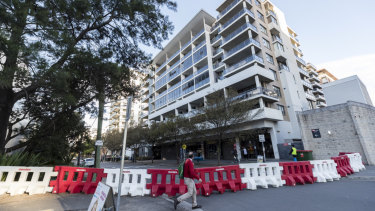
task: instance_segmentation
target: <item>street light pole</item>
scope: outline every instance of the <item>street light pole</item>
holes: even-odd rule
[[[122,179],[124,164],[125,152],[126,148],[127,132],[128,126],[128,122],[130,118],[131,112],[132,96],[129,96],[127,102],[127,108],[125,124],[124,132],[122,149],[121,162],[119,178],[118,191],[116,206],[116,210],[119,210],[121,197],[121,183],[123,182]]]

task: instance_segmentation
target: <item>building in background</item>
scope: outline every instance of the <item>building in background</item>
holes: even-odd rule
[[[316,108],[320,108],[325,107],[327,106],[323,90],[322,91],[322,87],[320,83],[320,79],[318,78],[318,74],[317,69],[313,64],[309,63],[307,65],[307,69],[309,73],[309,79],[312,86],[312,90],[309,90],[309,94],[313,94],[315,99],[315,101],[309,101],[310,104],[311,102],[310,108],[312,109],[316,107]]]
[[[258,133],[264,133],[266,138],[265,146],[267,157],[280,158],[279,149],[287,148],[284,143],[301,142],[301,136],[296,111],[301,111],[317,108],[315,96],[322,96],[315,68],[308,70],[308,65],[303,58],[303,54],[296,32],[287,25],[284,13],[269,1],[247,0],[227,0],[217,7],[218,14],[216,18],[202,10],[153,58],[153,70],[144,79],[141,117],[149,123],[163,121],[169,116],[182,115],[186,117],[193,117],[197,110],[206,105],[206,96],[220,90],[226,98],[229,89],[235,90],[240,98],[256,102],[256,107],[249,112],[259,114],[238,129],[254,136],[251,137],[235,134],[227,134],[228,139],[222,145],[222,158],[227,159],[233,158],[230,152],[233,148],[233,143],[250,148],[250,156],[256,156],[257,152],[261,147],[258,138]],[[198,140],[194,143],[190,143],[188,148],[200,151],[205,158],[216,158],[216,142]],[[164,147],[162,151],[162,157],[169,159],[174,159],[174,147]]]
[[[359,152],[362,156],[363,160],[366,164],[375,165],[375,126],[375,107],[366,104],[350,101],[345,103],[327,107],[322,109],[318,109],[300,112],[298,114],[298,119],[300,124],[304,148],[313,151],[313,159],[329,159],[334,156],[338,156],[339,152]]]
[[[331,73],[327,70],[326,69],[322,69],[317,71],[318,72],[318,76],[321,84],[324,84],[332,82],[338,80],[338,78],[337,78]]]
[[[348,101],[353,101],[370,105],[373,105],[370,97],[366,87],[357,75],[356,75],[334,81],[329,83],[323,84],[323,91],[326,97],[327,104],[328,106],[340,104],[345,103]]]
[[[109,123],[108,128],[110,131],[114,130],[118,130],[120,131],[124,129],[126,116],[127,104],[127,100],[126,98],[122,98],[118,100],[112,100],[112,102],[110,102],[109,111],[109,120],[108,118]],[[135,126],[141,123],[141,99],[138,97],[134,97],[132,103],[131,114],[129,122],[129,126]],[[145,72],[134,71],[134,76],[131,80],[133,85],[136,86],[142,86],[142,80],[145,76]]]

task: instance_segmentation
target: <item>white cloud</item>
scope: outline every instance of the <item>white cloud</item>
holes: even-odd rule
[[[333,61],[317,65],[319,69],[325,68],[338,78],[340,79],[354,75],[357,75],[365,85],[367,88],[370,96],[373,103],[375,103],[375,54],[370,54],[368,55],[364,55],[353,57],[347,58],[340,60]]]

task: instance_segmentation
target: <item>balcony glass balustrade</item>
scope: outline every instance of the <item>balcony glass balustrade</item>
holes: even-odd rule
[[[180,53],[180,50],[179,50],[173,54],[167,61],[167,63],[168,63]]]
[[[192,51],[190,51],[182,57],[181,60],[182,62],[184,60],[192,54]]]
[[[231,24],[242,15],[246,13],[247,13],[252,17],[255,19],[255,15],[248,9],[247,8],[243,9],[236,14],[222,26],[222,30],[224,29]]]
[[[223,50],[222,48],[217,48],[219,49],[215,49],[213,53],[213,57],[214,56],[224,51]]]
[[[309,75],[309,73],[305,70],[299,67],[299,71],[304,75],[308,77]]]
[[[181,49],[182,51],[184,49],[191,44],[192,41],[190,39],[190,41],[183,45]]]
[[[240,93],[236,96],[231,99],[232,101],[248,99],[249,98],[260,95],[266,95],[266,96],[274,98],[274,99],[278,100],[279,98],[278,94],[273,90],[268,89],[263,87],[258,87],[246,92]]]
[[[204,66],[198,69],[194,74],[195,75],[197,75],[208,69],[208,65]]]
[[[224,9],[223,9],[217,17],[217,19],[220,19],[222,17],[230,10],[239,2],[242,0],[235,0],[230,4]]]
[[[192,74],[183,79],[181,83],[184,83],[188,81],[194,77],[194,74]]]
[[[257,32],[257,28],[253,25],[249,23],[246,23],[244,24],[231,33],[223,39],[223,44],[224,44],[231,39],[245,30],[245,29],[250,28],[255,31]]]
[[[204,85],[208,83],[209,83],[209,77],[195,84],[195,89],[196,89],[203,86]]]
[[[215,31],[220,25],[218,22],[211,28],[211,32]]]
[[[213,66],[214,69],[216,69],[221,66],[225,64],[222,62],[218,62],[220,63],[215,63]]]
[[[193,91],[194,90],[194,86],[194,85],[187,88],[182,91],[184,96],[186,94],[187,94]]]
[[[219,35],[215,36],[211,41],[211,45],[212,44],[214,43],[222,37],[221,35]]]
[[[157,67],[156,73],[160,71],[167,63],[167,61],[165,61],[158,69]]]
[[[181,85],[181,81],[179,81],[179,82],[171,86],[168,90],[169,91],[170,91]]]
[[[167,81],[171,81],[172,80],[181,73],[181,69],[177,67],[177,68],[171,71],[172,72],[174,73],[169,75],[169,80]]]
[[[275,41],[280,41],[278,42],[283,43],[282,39],[280,37],[276,36],[272,36],[272,40]]]
[[[250,38],[251,39],[248,39],[244,41],[237,45],[226,53],[224,56],[224,58],[228,58],[229,57],[241,49],[248,45],[253,44],[260,48],[260,44],[259,42],[255,40]]]
[[[204,33],[204,29],[203,29],[197,33],[193,38],[192,40],[194,41],[194,40]]]
[[[276,15],[273,11],[269,10],[267,11],[267,15],[273,15],[274,17],[278,17]]]
[[[194,59],[194,63],[195,63],[199,61],[203,58],[207,56],[207,50],[206,46],[204,46],[194,53],[193,57]]]
[[[306,62],[301,58],[297,56],[296,57],[297,61],[298,61],[304,65],[306,66]]]
[[[200,43],[195,47],[194,47],[193,51],[196,51],[197,50],[205,44],[206,44],[206,40],[204,40]]]
[[[261,63],[264,64],[264,62],[263,58],[260,57],[256,55],[251,55],[253,56],[250,56],[231,66],[223,71],[223,75],[224,75],[244,65],[251,62],[256,61]]]

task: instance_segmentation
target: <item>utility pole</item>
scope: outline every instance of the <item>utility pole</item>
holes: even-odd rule
[[[98,119],[97,136],[95,146],[96,147],[95,154],[95,168],[100,168],[101,146],[103,142],[100,140],[102,140],[102,126],[103,120],[104,106],[105,100],[103,92],[101,91],[99,94],[98,101],[99,99],[99,110]],[[101,142],[101,145],[100,143]]]
[[[130,118],[131,114],[131,106],[133,97],[131,96],[129,96],[127,102],[127,107],[125,125],[123,139],[122,149],[121,158],[120,174],[118,188],[118,193],[117,197],[116,210],[120,210],[121,191],[121,183],[123,182],[122,179],[124,164],[125,152],[126,148],[127,132],[128,126],[128,122]]]

